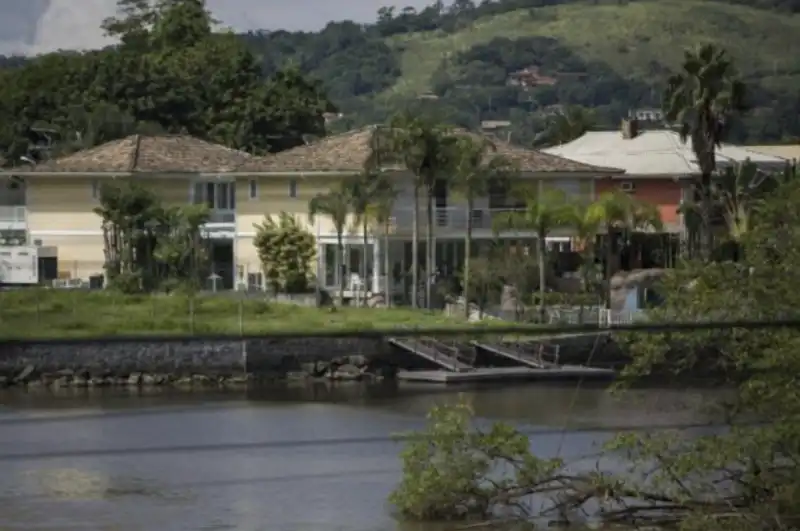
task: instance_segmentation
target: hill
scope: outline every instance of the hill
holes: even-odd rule
[[[631,107],[659,106],[662,86],[669,72],[680,64],[684,49],[703,42],[715,42],[729,51],[751,89],[751,103],[755,110],[737,133],[737,140],[775,141],[800,134],[797,91],[800,81],[800,56],[789,53],[800,32],[800,3],[795,0],[764,0],[746,5],[740,2],[719,0],[506,0],[476,5],[464,0],[448,8],[435,6],[417,13],[409,9],[398,14],[384,9],[375,25],[364,27],[350,23],[333,23],[318,33],[295,34],[284,32],[252,34],[246,37],[270,71],[289,59],[300,65],[304,72],[319,79],[348,118],[337,126],[345,128],[382,119],[394,110],[422,104],[433,107],[460,124],[474,126],[479,119],[511,119],[522,129],[530,129],[529,116],[554,104],[577,104],[597,109],[599,122],[614,123]],[[555,84],[524,88],[508,87],[509,74],[527,67],[536,67],[544,77],[555,77]],[[419,101],[419,96],[434,93],[439,99]]]
[[[236,36],[254,55],[263,75],[275,79],[290,64],[306,77],[317,79],[344,117],[330,123],[328,129],[341,130],[381,121],[398,110],[419,107],[453,123],[474,128],[483,120],[509,120],[515,141],[530,142],[550,113],[564,105],[576,105],[592,109],[598,127],[612,127],[632,108],[659,107],[665,79],[680,63],[684,49],[708,41],[727,48],[748,85],[752,112],[736,126],[732,140],[768,143],[800,137],[800,57],[792,53],[800,27],[800,0],[481,0],[454,0],[449,6],[440,1],[422,10],[380,8],[375,24],[332,22],[319,32],[252,32]],[[20,85],[11,79],[37,80],[43,71],[49,76],[70,76],[58,69],[67,64],[94,69],[98,52],[29,59],[0,57],[0,75],[10,75],[8,86]],[[81,90],[51,79],[64,102],[83,102]],[[46,115],[29,117],[54,123],[71,121],[56,104],[49,105]],[[147,111],[146,121],[160,120],[166,128],[178,126]],[[109,100],[115,105],[119,94],[115,92]],[[108,96],[108,88],[98,88],[99,93]]]

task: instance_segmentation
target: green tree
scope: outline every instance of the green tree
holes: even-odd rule
[[[610,309],[611,299],[611,279],[618,269],[620,246],[620,239],[624,238],[629,241],[631,233],[651,229],[659,232],[663,230],[663,225],[660,214],[657,208],[650,204],[636,199],[624,192],[618,191],[604,193],[588,207],[586,214],[586,222],[603,228],[606,233],[605,245],[606,255],[605,259],[606,265],[606,304]]]
[[[383,273],[386,279],[386,286],[384,295],[386,306],[390,307],[392,303],[392,273],[389,250],[390,242],[390,234],[392,226],[393,216],[393,211],[397,195],[397,191],[393,185],[390,177],[385,174],[380,174],[381,184],[377,187],[376,194],[368,210],[367,216],[371,219],[382,229],[383,237]]]
[[[553,230],[569,226],[571,219],[572,211],[565,193],[559,190],[548,190],[542,195],[534,194],[529,196],[526,201],[526,206],[523,210],[501,213],[496,216],[493,229],[497,232],[506,230],[521,231],[533,231],[537,237],[537,252],[539,280],[539,318],[544,322],[546,314],[546,286],[547,256],[548,252],[546,238]]]
[[[192,205],[176,208],[165,208],[153,192],[136,183],[128,183],[120,186],[108,185],[102,187],[100,193],[100,205],[93,210],[101,219],[104,243],[106,281],[108,286],[128,293],[160,289],[171,290],[181,285],[187,287],[197,287],[207,259],[207,250],[202,237],[202,227],[208,220],[207,208]]]
[[[276,219],[266,214],[262,223],[255,225],[256,233],[253,243],[264,271],[265,279],[276,293],[282,290],[290,293],[306,291],[312,274],[316,256],[316,239],[294,216],[282,211]]]
[[[745,86],[736,76],[733,65],[725,51],[707,43],[692,51],[686,51],[680,72],[670,77],[664,96],[664,107],[667,121],[681,125],[680,134],[684,142],[690,141],[692,150],[695,154],[701,175],[694,188],[699,193],[703,223],[702,251],[706,260],[710,259],[713,246],[713,234],[711,224],[712,209],[712,176],[716,169],[716,150],[724,139],[733,117],[745,110],[744,96]]]
[[[203,0],[162,0],[154,3],[137,0],[119,0],[119,16],[104,22],[108,34],[121,39],[121,46],[86,53],[61,52],[35,57],[18,68],[1,72],[0,95],[0,156],[12,165],[29,150],[31,126],[43,124],[57,132],[61,146],[50,154],[55,155],[137,132],[150,131],[155,127],[169,133],[186,133],[235,148],[261,153],[274,152],[304,144],[304,135],[325,135],[324,112],[334,109],[318,83],[305,79],[297,69],[281,70],[265,80],[259,59],[233,34],[212,32],[214,22]],[[87,116],[92,116],[92,127],[87,127]]]
[[[530,440],[512,427],[501,423],[495,423],[489,430],[481,431],[471,422],[473,414],[469,406],[462,402],[454,406],[434,407],[429,414],[426,429],[412,435],[401,454],[403,473],[401,481],[390,497],[390,501],[405,518],[421,521],[445,521],[489,518],[493,511],[514,509],[519,501],[519,494],[533,494],[537,491],[546,491],[559,483],[557,471],[562,465],[561,460],[539,460],[530,453]],[[494,477],[499,458],[511,467],[510,473],[498,482]]]
[[[510,179],[514,171],[512,163],[507,159],[496,154],[496,146],[486,138],[465,135],[459,136],[452,148],[454,152],[451,156],[453,167],[453,171],[451,175],[451,188],[466,199],[466,218],[465,253],[462,282],[466,317],[469,318],[470,296],[469,290],[470,284],[470,264],[472,252],[473,226],[473,212],[476,199],[488,195],[491,183],[504,183]]]
[[[326,193],[318,194],[310,200],[308,208],[309,212],[308,217],[312,225],[320,215],[328,217],[333,225],[337,235],[337,244],[340,282],[339,287],[339,297],[340,303],[344,300],[345,280],[345,273],[343,269],[344,259],[344,251],[343,236],[347,226],[348,217],[352,212],[351,198],[344,183],[338,187]]]
[[[580,106],[568,106],[561,112],[548,116],[545,122],[545,129],[536,138],[534,142],[534,147],[544,147],[555,146],[565,144],[580,137],[592,128],[596,121],[593,113],[589,110]]]
[[[385,163],[397,161],[414,176],[414,193],[412,249],[412,276],[413,290],[412,307],[418,307],[419,274],[419,197],[421,189],[426,191],[427,219],[426,271],[429,276],[433,270],[434,207],[433,202],[437,180],[445,179],[447,171],[451,166],[452,147],[456,139],[450,128],[421,116],[416,116],[406,113],[402,113],[393,117],[388,126],[377,129],[374,150],[378,159]],[[431,282],[426,282],[426,305],[431,303]]]
[[[580,271],[583,288],[586,292],[592,292],[595,287],[596,270],[595,263],[597,256],[597,236],[601,229],[603,221],[591,212],[591,204],[581,203],[575,203],[572,207],[568,217],[568,225],[574,232],[574,239],[581,257],[581,267]],[[584,309],[582,303],[580,311]]]
[[[364,285],[364,292],[367,288],[367,266],[368,262],[367,251],[373,209],[388,193],[387,189],[390,185],[386,176],[381,174],[379,170],[367,166],[360,174],[346,181],[344,185],[344,192],[348,196],[352,209],[355,225],[362,234],[363,250],[361,254],[361,274]],[[374,264],[376,275],[380,264]]]

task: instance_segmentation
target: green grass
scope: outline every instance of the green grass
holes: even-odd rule
[[[800,75],[800,55],[791,52],[800,33],[800,15],[773,12],[707,0],[643,0],[621,5],[613,4],[573,3],[537,9],[535,19],[524,10],[481,19],[463,30],[449,35],[439,32],[405,34],[390,39],[389,43],[404,50],[402,58],[403,75],[389,91],[400,94],[421,93],[429,90],[430,79],[444,58],[499,37],[516,38],[539,36],[555,38],[586,60],[604,63],[625,77],[645,79],[649,76],[651,60],[673,68],[679,65],[685,48],[704,42],[716,43],[728,50],[743,74],[762,77],[765,84],[784,87],[798,82]]]
[[[109,335],[217,333],[318,332],[330,330],[388,330],[403,327],[423,328],[461,326],[468,329],[493,323],[468,324],[463,319],[426,311],[407,309],[340,308],[333,312],[326,308],[305,307],[250,298],[245,300],[221,296],[200,296],[191,300],[185,295],[127,296],[111,292],[90,292],[63,290],[20,290],[0,292],[0,339],[105,336]]]

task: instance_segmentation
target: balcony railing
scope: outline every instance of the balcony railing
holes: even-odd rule
[[[438,231],[461,231],[467,229],[467,221],[471,214],[473,230],[493,230],[498,219],[504,217],[513,212],[522,212],[522,209],[498,208],[475,208],[469,214],[465,207],[446,207],[434,209],[434,229]],[[392,222],[396,231],[406,232],[413,229],[413,208],[409,207],[395,208]],[[427,210],[424,205],[420,205],[418,216],[421,230],[427,227]]]
[[[217,224],[230,224],[235,223],[235,211],[233,210],[212,209],[209,213],[209,219],[208,223]]]
[[[0,208],[0,223],[9,224],[22,224],[26,223],[26,206],[10,206],[2,205]]]

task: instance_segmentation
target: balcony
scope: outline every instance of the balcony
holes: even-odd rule
[[[211,209],[209,212],[209,219],[208,224],[235,224],[235,211],[226,209]]]
[[[467,209],[462,206],[439,208],[434,209],[434,230],[440,234],[445,233],[466,231],[468,216]],[[473,231],[489,231],[493,229],[493,225],[497,219],[514,212],[521,212],[521,209],[501,208],[474,208],[471,213]],[[395,208],[392,223],[395,233],[410,234],[413,229],[413,208],[409,207]],[[419,222],[421,231],[427,230],[427,208],[422,204],[419,210]]]
[[[0,205],[0,229],[7,230],[25,230],[27,225],[27,211],[25,206],[17,205]]]

